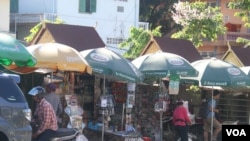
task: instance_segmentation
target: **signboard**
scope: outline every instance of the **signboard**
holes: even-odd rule
[[[170,80],[169,85],[169,94],[172,95],[178,95],[179,91],[179,81],[176,81]]]
[[[155,109],[155,112],[165,112],[168,108],[167,102],[163,100],[159,100],[161,101],[157,101],[155,104],[155,108],[154,106]]]
[[[180,79],[178,75],[172,75],[168,78],[170,78],[169,85],[169,94],[172,95],[178,95],[179,91],[179,89]]]
[[[127,100],[126,104],[127,108],[133,108],[133,107],[135,104],[135,88],[136,84],[134,83],[128,83],[127,86]]]

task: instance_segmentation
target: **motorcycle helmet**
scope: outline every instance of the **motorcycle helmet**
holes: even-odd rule
[[[44,88],[40,86],[35,86],[37,87],[34,87],[27,93],[32,96],[36,96],[40,99],[42,99],[43,98],[45,93],[45,89]]]

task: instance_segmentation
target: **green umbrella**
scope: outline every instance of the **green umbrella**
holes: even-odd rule
[[[33,66],[36,64],[36,60],[33,57],[26,49],[24,45],[14,38],[9,35],[2,33],[0,33],[0,65],[8,66],[12,64],[13,63],[18,66]]]
[[[199,74],[197,78],[200,82],[200,85],[203,86],[212,86],[231,87],[240,87],[249,85],[250,81],[246,74],[238,67],[234,65],[219,59],[213,58],[212,59],[208,59],[200,60],[193,62],[192,65],[195,68],[199,71]]]
[[[133,60],[132,62],[145,76],[145,82],[149,83],[157,80],[161,81],[162,78],[168,76],[175,78],[173,79],[178,79],[180,75],[181,76],[197,75],[197,72],[186,59],[176,54],[164,52],[157,52],[155,53],[147,54],[139,57]],[[162,133],[163,129],[162,124],[162,116],[163,112],[161,110],[160,115],[160,137],[162,141]]]
[[[117,80],[131,82],[138,82],[142,81],[143,77],[141,73],[132,63],[122,56],[106,48],[95,48],[97,49],[92,49],[81,51],[80,52],[80,53],[85,59],[91,67],[92,67],[93,71],[96,75],[105,76],[105,78],[113,80]]]
[[[129,61],[120,55],[106,48],[95,48],[97,49],[92,49],[81,51],[80,52],[80,53],[85,59],[91,67],[95,75],[99,75],[99,76],[104,78],[103,88],[104,94],[105,96],[105,81],[107,77],[107,79],[124,81],[129,82],[138,82],[142,81],[143,77],[143,76],[137,68]],[[104,137],[104,126],[103,124],[102,133],[102,141]],[[103,115],[103,120],[104,118],[104,113]]]
[[[197,77],[181,77],[180,80],[183,83],[187,84],[198,85],[201,87],[217,89],[222,89],[232,91],[236,91],[246,89],[250,82],[249,81],[250,78],[248,73],[250,69],[250,67],[244,67],[240,68],[234,65],[219,59],[213,58],[210,59],[198,60],[190,64],[197,70],[198,70],[199,74]]]
[[[191,64],[184,58],[176,54],[164,52],[157,52],[155,53],[147,54],[139,57],[133,60],[132,62],[145,76],[145,81],[152,82],[150,81],[155,81],[155,79],[157,79],[165,77],[169,75],[188,76],[193,76],[197,75],[197,72],[195,68],[191,66]]]
[[[214,87],[220,86],[221,87],[232,87],[236,88],[239,87],[243,87],[249,85],[250,80],[247,76],[241,69],[234,65],[219,59],[213,58],[210,59],[208,59],[198,60],[192,63],[192,67],[193,65],[199,72],[199,73],[198,77],[194,78],[194,80],[198,80],[200,82],[200,86],[210,86],[212,89],[212,94],[210,95],[213,95],[213,91]],[[213,124],[213,120],[211,117],[211,124]],[[211,128],[211,134],[213,133]]]

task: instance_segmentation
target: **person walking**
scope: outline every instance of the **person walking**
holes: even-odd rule
[[[204,141],[208,141],[208,134],[211,130],[211,128],[214,129],[212,136],[212,140],[215,141],[217,140],[218,135],[221,131],[222,130],[222,126],[220,122],[215,118],[215,113],[219,113],[219,111],[220,110],[216,109],[217,103],[217,101],[220,97],[220,92],[218,90],[214,90],[213,92],[212,101],[211,99],[208,103],[208,113],[205,119],[204,120],[204,131],[203,135],[204,137]]]
[[[61,115],[63,111],[60,96],[55,93],[56,89],[56,85],[53,83],[48,83],[46,86],[46,93],[44,97],[52,106],[54,110],[57,117],[58,125],[59,126],[60,126],[62,121],[61,119]]]
[[[177,135],[176,138],[179,137],[181,138],[181,141],[188,141],[188,129],[189,127],[187,126],[191,125],[191,121],[189,117],[188,118],[188,113],[186,108],[183,106],[183,102],[182,100],[178,100],[176,104],[177,104],[177,107],[174,109],[173,114],[173,124],[174,124]]]
[[[57,120],[56,115],[53,108],[49,102],[44,99],[45,90],[43,87],[39,86],[38,86],[33,88],[27,93],[32,96],[33,99],[36,103],[36,107],[33,118],[34,116],[37,119],[32,119],[31,123],[35,121],[33,120],[39,121],[39,125],[37,130],[32,133],[32,138],[41,141],[49,141],[50,137],[54,135],[58,129]]]

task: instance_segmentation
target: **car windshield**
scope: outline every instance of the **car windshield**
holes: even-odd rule
[[[22,92],[14,81],[8,78],[4,77],[0,77],[0,98],[2,98],[7,101],[10,102],[17,103],[21,102],[25,102],[26,101],[24,96]]]

